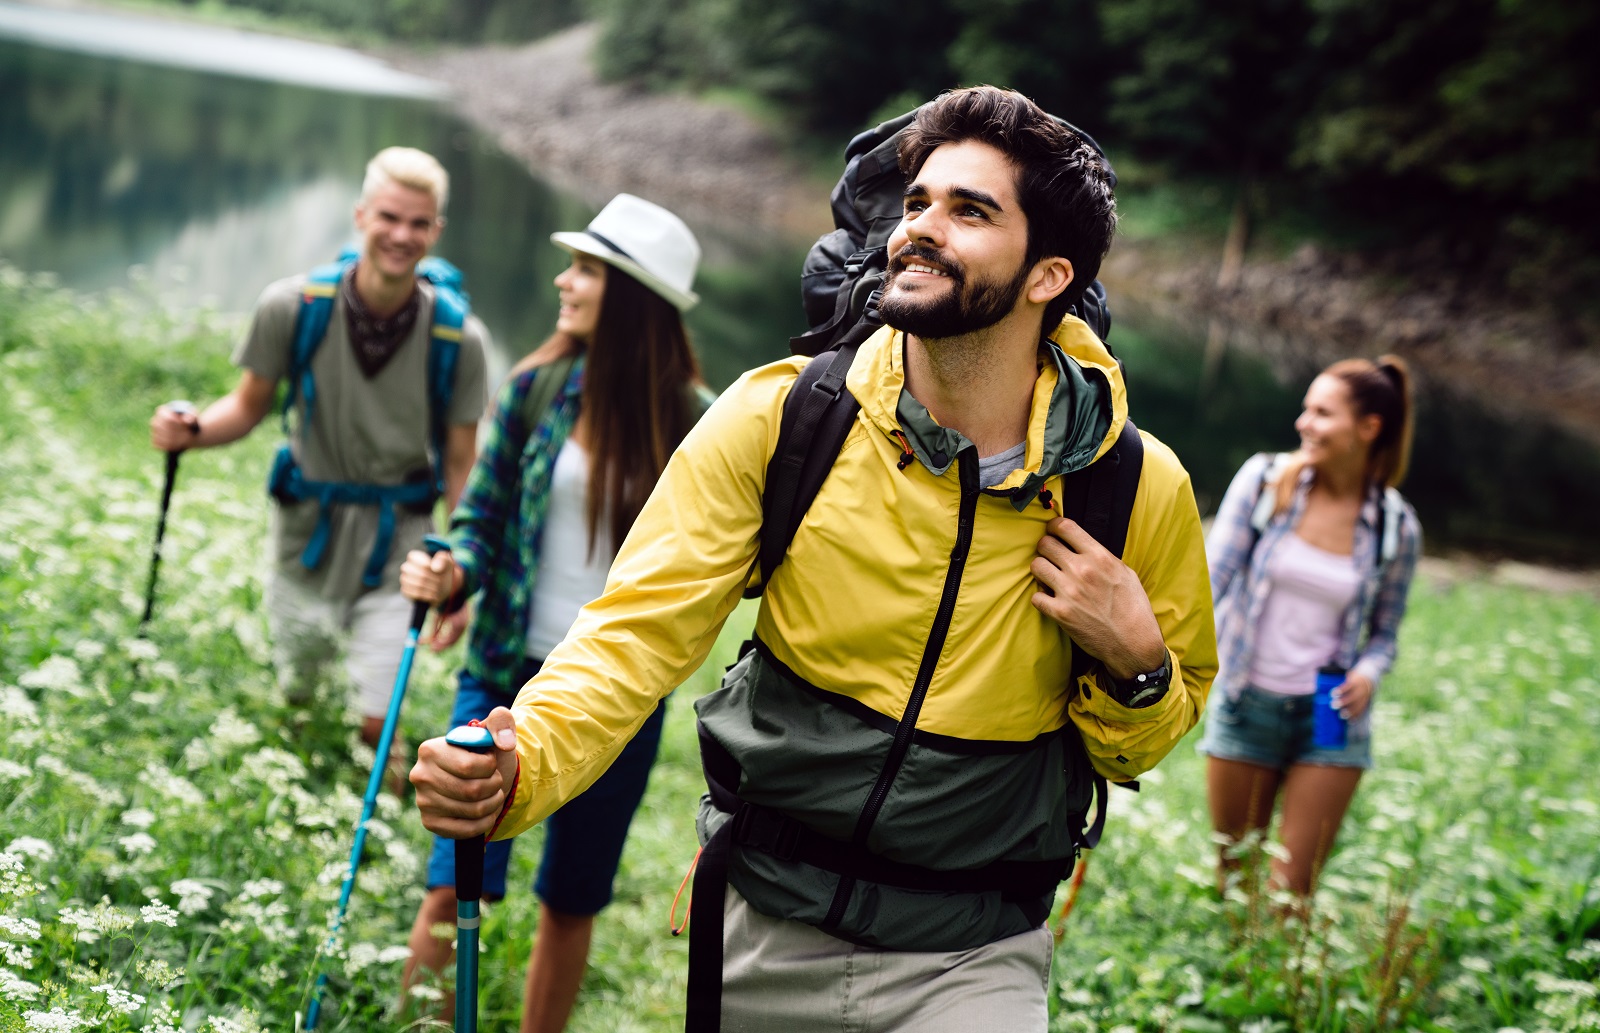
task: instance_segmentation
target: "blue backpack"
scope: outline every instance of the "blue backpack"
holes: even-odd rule
[[[362,576],[362,583],[371,589],[379,586],[395,530],[395,506],[429,509],[443,493],[446,429],[461,338],[470,307],[460,270],[442,258],[428,257],[418,264],[415,273],[435,287],[427,366],[427,389],[430,413],[429,434],[432,451],[432,480],[383,485],[308,480],[303,474],[287,441],[277,451],[269,478],[269,493],[283,505],[313,500],[319,503],[319,522],[301,557],[302,564],[311,571],[321,566],[330,535],[332,506],[342,504],[377,506],[380,514],[377,537]],[[358,256],[348,248],[336,261],[313,269],[304,288],[295,325],[290,364],[280,414],[286,437],[290,434],[289,417],[297,399],[304,399],[303,432],[311,426],[317,398],[311,363],[329,327],[339,283]]]

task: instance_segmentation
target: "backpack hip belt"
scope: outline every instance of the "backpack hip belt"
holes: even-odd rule
[[[393,485],[376,485],[311,480],[304,476],[288,444],[283,444],[276,454],[269,483],[269,493],[281,503],[289,504],[315,500],[319,506],[318,520],[314,531],[301,555],[301,563],[308,570],[316,570],[323,561],[331,534],[332,507],[338,504],[376,506],[379,518],[377,534],[362,575],[362,583],[369,588],[378,587],[392,544],[396,521],[395,506],[420,506],[432,503],[438,496],[437,486],[430,482],[415,482]]]

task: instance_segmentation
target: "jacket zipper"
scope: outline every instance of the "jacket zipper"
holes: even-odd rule
[[[952,550],[940,602],[920,661],[918,673],[884,765],[859,816],[852,840],[855,845],[863,847],[909,750],[920,712],[946,640],[972,539],[979,491],[975,449],[969,447],[957,456],[961,493],[956,541]],[[856,880],[854,876],[844,875],[840,880],[821,929],[835,928],[842,919]]]

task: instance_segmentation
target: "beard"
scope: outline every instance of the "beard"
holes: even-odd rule
[[[909,245],[897,252],[894,261],[896,267],[887,280],[879,305],[880,314],[888,325],[922,339],[953,338],[989,328],[1012,311],[1025,283],[1030,267],[1025,260],[1009,280],[970,281],[962,267],[931,248]],[[913,293],[890,292],[907,261],[918,260],[945,271],[951,287],[931,298],[922,298]]]

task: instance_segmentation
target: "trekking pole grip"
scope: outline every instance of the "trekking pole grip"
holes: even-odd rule
[[[447,553],[451,552],[451,546],[447,539],[433,534],[426,534],[423,539],[423,546],[430,557],[442,551]],[[414,602],[412,611],[410,627],[419,633],[424,625],[430,604],[419,600]]]
[[[482,897],[483,863],[485,836],[479,835],[455,841],[456,893],[458,901],[477,901]],[[479,726],[461,726],[448,733],[445,740],[448,744],[480,754],[490,753],[494,748],[493,738],[487,728]]]

